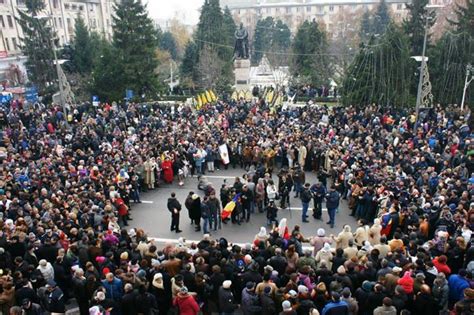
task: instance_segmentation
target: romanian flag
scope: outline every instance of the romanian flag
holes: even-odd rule
[[[236,195],[224,208],[221,215],[222,220],[228,219],[231,215],[236,206],[237,201],[240,196],[240,194],[236,194]]]

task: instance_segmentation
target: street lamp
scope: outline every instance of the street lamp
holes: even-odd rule
[[[423,82],[423,72],[426,66],[427,58],[425,55],[426,51],[427,37],[429,29],[429,22],[432,18],[428,16],[426,18],[425,16],[424,36],[422,54],[421,59],[419,56],[411,57],[418,61],[421,61],[419,80],[417,93],[416,106],[416,119],[415,126],[419,125],[418,124],[420,104],[421,102],[421,98]],[[442,5],[427,5],[426,7],[427,9],[432,8],[440,8],[445,7]]]
[[[466,75],[465,82],[461,104],[461,111],[463,111],[464,107],[465,98],[468,87],[472,80],[474,80],[474,66],[473,66],[470,64],[469,63],[466,67]],[[468,77],[471,76],[471,78]]]

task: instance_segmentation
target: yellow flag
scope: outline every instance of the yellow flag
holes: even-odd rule
[[[232,97],[231,95],[232,100],[237,101],[238,99],[238,95],[237,91],[235,91],[232,93]]]
[[[208,90],[205,91],[206,97],[209,103],[213,102],[213,100],[211,96],[211,95]]]
[[[215,94],[211,89],[210,91],[209,91],[213,102],[216,102],[217,100],[217,98]]]

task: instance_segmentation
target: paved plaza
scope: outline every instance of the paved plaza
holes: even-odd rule
[[[141,195],[142,204],[132,204],[132,215],[133,221],[128,222],[131,226],[144,229],[148,236],[156,239],[160,242],[175,242],[178,237],[183,237],[187,240],[198,240],[202,238],[203,232],[195,232],[194,227],[190,222],[187,210],[183,204],[190,190],[204,197],[204,192],[197,189],[198,177],[186,178],[185,185],[180,187],[176,180],[172,185],[162,184],[159,188]],[[346,201],[341,199],[341,206],[337,215],[335,228],[331,229],[326,223],[328,219],[327,212],[323,211],[323,220],[316,220],[309,216],[310,223],[302,223],[301,216],[301,200],[295,197],[292,191],[291,196],[291,211],[287,209],[278,211],[278,219],[287,218],[290,231],[296,223],[301,226],[302,233],[306,237],[315,235],[318,228],[325,228],[328,234],[339,234],[344,224],[350,224],[355,231],[356,222],[354,218],[350,216]],[[211,233],[213,238],[226,237],[230,242],[239,243],[245,243],[252,242],[254,237],[258,232],[261,226],[267,226],[265,213],[252,213],[250,222],[239,225],[230,223],[223,225],[222,229]],[[180,229],[184,232],[177,234],[170,230],[171,217],[166,205],[171,192],[175,192],[183,207],[180,219]],[[239,168],[234,169],[222,170],[206,175],[219,195],[219,190],[226,178],[228,185],[232,185],[236,176],[242,176],[245,171]],[[315,173],[306,172],[307,182],[314,184],[317,180]]]

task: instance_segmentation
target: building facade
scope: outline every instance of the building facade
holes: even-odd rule
[[[271,16],[275,19],[279,19],[288,25],[292,33],[296,32],[298,26],[306,20],[310,21],[315,20],[325,26],[326,30],[329,34],[334,34],[340,31],[341,25],[347,26],[355,28],[359,25],[350,25],[350,21],[354,20],[354,24],[364,11],[371,10],[375,8],[380,2],[379,0],[221,0],[221,7],[229,7],[237,23],[242,23],[253,33],[258,20]],[[386,0],[389,8],[394,19],[400,21],[406,16],[407,12],[406,3],[411,0]]]
[[[112,16],[114,5],[117,1],[115,0],[44,0],[46,7],[43,14],[50,17],[58,38],[60,45],[70,43],[74,36],[74,28],[76,19],[81,16],[90,30],[98,33],[109,39],[112,37]],[[18,10],[26,10],[25,0],[0,0],[0,81],[5,78],[5,74],[11,67],[13,63],[22,68],[25,58],[21,55],[20,42],[23,35],[21,28],[16,19],[19,17]]]

